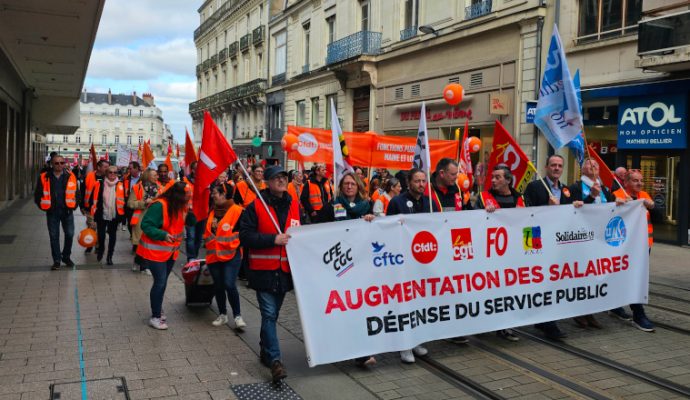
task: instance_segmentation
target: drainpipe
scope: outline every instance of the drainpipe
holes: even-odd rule
[[[537,20],[537,48],[535,58],[536,56],[536,69],[535,90],[538,99],[538,95],[540,88],[541,66],[542,38],[543,34],[544,18],[540,16]],[[534,131],[533,138],[533,146],[535,157],[535,162],[539,164],[538,156],[539,152],[538,151],[539,147],[538,144],[539,132],[535,124],[532,131]],[[549,145],[548,151],[549,155],[553,154],[553,149]]]

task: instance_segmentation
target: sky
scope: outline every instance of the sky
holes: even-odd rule
[[[150,92],[154,97],[155,104],[162,110],[165,123],[169,124],[177,142],[184,144],[185,125],[191,132],[191,118],[188,112],[189,103],[196,100],[195,84],[196,49],[193,40],[193,32],[199,25],[199,15],[197,10],[202,1],[186,0],[106,0],[84,84],[87,91],[105,93],[110,89],[114,94],[131,94],[134,90],[140,98],[144,92]]]

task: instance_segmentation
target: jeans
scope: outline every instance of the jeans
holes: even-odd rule
[[[74,232],[74,222],[73,211],[64,208],[57,211],[50,211],[46,213],[48,230],[50,239],[51,253],[54,263],[59,263],[63,260],[70,259]],[[64,245],[62,252],[60,250],[60,225],[62,225],[63,232],[65,236]]]
[[[226,294],[233,312],[233,317],[241,316],[240,307],[240,299],[236,284],[237,275],[239,271],[241,262],[240,252],[238,250],[235,256],[232,260],[221,262],[208,264],[209,270],[213,278],[215,291],[215,296],[220,314],[227,315]]]
[[[196,259],[198,256],[206,225],[206,220],[199,221],[193,226],[185,226],[186,240],[185,244],[186,246],[186,252],[188,261],[192,259]]]
[[[275,361],[281,359],[279,344],[277,333],[276,325],[280,309],[286,293],[277,293],[261,291],[257,291],[256,293],[261,315],[260,345],[262,360],[265,364],[270,365]]]
[[[150,292],[150,301],[153,318],[160,318],[161,314],[163,299],[167,284],[168,278],[174,266],[175,260],[172,258],[165,262],[158,262],[145,259],[143,260],[147,268],[149,268],[153,277],[153,283]]]
[[[105,247],[106,231],[109,238],[108,245],[108,249],[107,256],[112,258],[115,249],[117,233],[117,229],[119,224],[117,219],[111,220],[110,221],[101,219],[96,221],[97,227],[98,242],[97,249],[97,256],[102,257],[104,253]]]

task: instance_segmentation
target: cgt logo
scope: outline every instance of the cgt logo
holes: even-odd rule
[[[472,244],[471,229],[469,228],[461,228],[459,229],[451,229],[451,237],[453,252],[453,260],[456,261],[473,259],[474,251]]]
[[[429,231],[420,231],[414,236],[411,247],[412,256],[420,263],[425,264],[431,263],[435,258],[438,252],[438,246],[436,238]]]
[[[385,244],[380,244],[376,242],[371,243],[373,250],[374,255],[372,260],[375,267],[399,266],[404,264],[404,258],[403,254],[394,254],[387,251],[383,251]]]
[[[627,231],[626,227],[622,218],[618,216],[611,218],[606,227],[605,234],[605,239],[608,245],[613,247],[617,247],[621,245],[625,242],[627,235]]]
[[[523,250],[525,250],[525,254],[536,254],[541,253],[542,246],[541,231],[540,225],[535,227],[527,227],[523,228]]]
[[[326,251],[323,255],[322,259],[325,264],[331,266],[336,273],[337,278],[338,277],[342,276],[354,266],[352,254],[352,249],[343,250],[342,246],[342,242],[339,242]]]

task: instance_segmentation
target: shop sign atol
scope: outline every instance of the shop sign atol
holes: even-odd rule
[[[620,97],[618,135],[618,147],[622,149],[672,149],[685,148],[687,143],[686,134],[686,120],[687,94],[670,94],[639,97]]]

